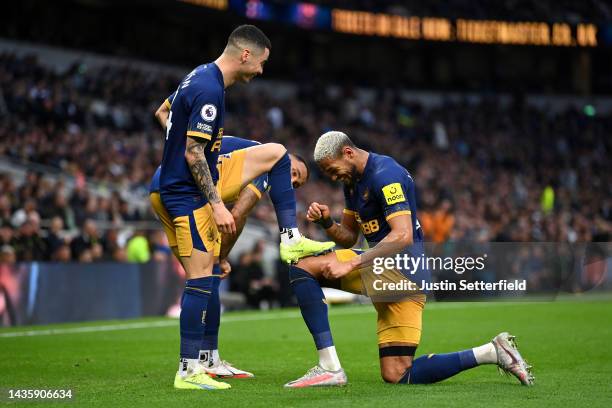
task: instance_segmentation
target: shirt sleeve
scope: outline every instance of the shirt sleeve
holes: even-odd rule
[[[343,213],[349,215],[356,216],[357,212],[356,206],[354,202],[354,193],[350,187],[345,186],[344,189],[345,204],[345,208],[343,209]]]
[[[222,109],[218,95],[210,92],[200,92],[194,99],[191,108],[191,112],[187,129],[186,136],[203,139],[211,140],[215,130],[216,129],[220,114],[219,109]]]
[[[168,109],[170,108],[175,96],[176,96],[176,91],[175,91],[165,99],[164,103]]]
[[[386,220],[389,220],[400,215],[411,215],[413,210],[410,197],[414,196],[414,183],[412,178],[406,170],[401,168],[397,169],[392,168],[381,172],[376,181],[376,193],[382,208],[383,208]]]

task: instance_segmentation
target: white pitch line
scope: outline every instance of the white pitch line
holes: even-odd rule
[[[123,323],[108,325],[88,326],[65,328],[21,331],[0,333],[0,338],[6,338],[69,334],[100,332],[139,329],[161,328],[174,326],[178,326],[178,320],[163,320],[158,321]],[[266,312],[258,314],[231,316],[226,316],[222,317],[222,323],[242,322],[300,318],[302,317],[300,311],[288,311],[286,312]],[[532,304],[540,302],[492,303],[466,303],[463,302],[459,303],[434,303],[427,305],[425,310],[476,308],[484,307]],[[373,313],[374,309],[364,306],[353,308],[331,310],[330,315],[332,317],[341,315],[364,314]]]
[[[90,326],[37,330],[33,330],[14,332],[0,333],[0,338],[53,335],[114,331],[122,330],[143,329],[178,326],[178,319],[175,320],[167,320],[146,322],[124,323],[110,325]],[[300,312],[292,311],[291,312],[271,313],[265,313],[241,316],[228,316],[222,318],[222,323],[271,320],[301,318]],[[330,314],[331,316],[340,315],[366,313],[371,313],[372,309],[364,307],[336,311]]]
[[[163,321],[144,322],[136,323],[127,323],[111,325],[90,326],[52,329],[40,330],[35,330],[16,332],[0,333],[0,337],[10,337],[37,336],[63,334],[65,334],[99,332],[109,331],[150,328],[164,327],[176,325],[176,321],[165,320]]]

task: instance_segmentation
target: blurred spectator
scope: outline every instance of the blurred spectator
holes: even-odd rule
[[[66,227],[71,229],[76,226],[75,221],[74,213],[72,209],[69,205],[65,193],[61,190],[56,190],[51,203],[43,213],[44,218],[60,217]]]
[[[229,287],[230,291],[242,293],[246,295],[248,291],[248,269],[251,263],[252,256],[250,252],[244,252],[239,255],[237,265],[232,265],[232,271],[229,276],[230,282]]]
[[[151,240],[152,254],[152,259],[157,262],[164,262],[173,256],[172,252],[168,244],[167,237],[163,231],[153,231]]]
[[[277,282],[265,275],[262,264],[263,251],[264,245],[264,241],[258,241],[253,248],[248,258],[244,259],[241,263],[240,267],[245,269],[246,273],[246,289],[244,293],[247,299],[247,303],[252,307],[256,309],[268,309],[272,306],[277,294],[278,286]]]
[[[53,253],[51,259],[51,261],[60,262],[69,262],[72,260],[72,256],[71,247],[67,244],[63,244],[57,248]]]
[[[12,224],[17,228],[23,224],[30,216],[34,214],[39,215],[36,211],[36,201],[33,199],[27,199],[24,204],[23,207],[14,212],[11,221]]]
[[[0,264],[9,265],[9,266],[15,264],[16,260],[16,254],[14,248],[9,245],[2,245],[0,248]]]
[[[102,257],[103,252],[101,242],[96,224],[93,220],[87,219],[84,222],[81,234],[71,241],[71,250],[73,259],[83,262],[91,262]]]
[[[0,246],[9,245],[13,242],[13,238],[14,234],[13,229],[11,225],[8,221],[4,221],[0,222]]]
[[[12,217],[11,208],[11,202],[8,194],[2,194],[0,197],[0,222],[3,225],[10,225]],[[8,190],[4,184],[3,189]]]
[[[150,260],[151,256],[149,248],[149,244],[145,236],[143,231],[136,231],[135,233],[128,241],[126,248],[127,261],[133,263],[145,263]]]
[[[452,214],[451,202],[446,199],[442,200],[437,209],[431,211],[425,210],[420,212],[419,219],[425,235],[433,242],[440,243],[447,241],[451,234],[454,223],[454,217]]]
[[[112,260],[120,262],[127,262],[126,252],[119,242],[119,235],[120,231],[116,228],[110,228],[106,233],[102,242],[103,247],[104,259],[107,260]]]
[[[48,252],[48,258],[50,259],[57,260],[56,251],[65,246],[66,246],[67,242],[62,236],[62,231],[64,227],[63,221],[61,217],[55,216],[51,221],[51,225],[48,232],[46,239],[46,244]]]
[[[47,255],[47,248],[44,239],[40,236],[39,225],[39,221],[35,216],[30,216],[26,221],[22,223],[13,239],[12,245],[15,250],[18,259],[22,261],[38,261],[45,260]]]

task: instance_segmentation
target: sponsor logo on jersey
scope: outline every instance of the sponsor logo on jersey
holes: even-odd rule
[[[197,129],[210,134],[213,131],[212,126],[209,125],[204,123],[198,122],[196,128],[197,126]]]
[[[406,201],[405,196],[400,183],[393,183],[382,187],[382,191],[386,201],[387,205],[390,205]]]
[[[205,104],[202,108],[201,112],[201,116],[205,121],[210,122],[214,121],[217,115],[217,109],[215,105],[209,104]]]

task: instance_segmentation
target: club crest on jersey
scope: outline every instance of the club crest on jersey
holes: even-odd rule
[[[365,201],[367,201],[369,197],[370,191],[369,193],[369,189],[367,189],[363,192],[362,197],[362,199]]]
[[[212,242],[216,241],[217,236],[216,235],[216,231],[212,228],[214,227],[210,227],[206,232],[208,241]]]
[[[400,183],[393,183],[382,187],[382,191],[386,201],[387,205],[390,205],[406,201],[405,196]]]
[[[214,121],[217,115],[217,109],[214,105],[210,104],[205,104],[202,108],[201,112],[201,116],[205,121],[210,122]]]

